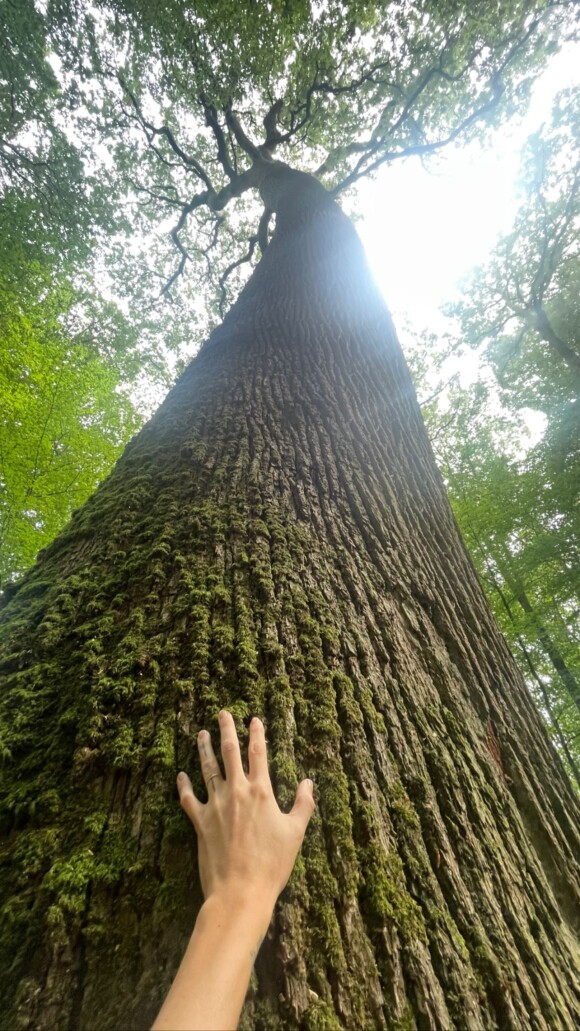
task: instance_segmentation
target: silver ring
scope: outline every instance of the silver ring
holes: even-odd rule
[[[211,783],[211,781],[217,777],[220,777],[220,774],[214,774],[208,778],[208,782],[206,783]]]

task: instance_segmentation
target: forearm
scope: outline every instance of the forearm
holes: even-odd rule
[[[201,908],[186,951],[169,993],[151,1031],[231,1031],[236,1028],[246,994],[253,965],[262,940],[266,933],[272,916],[273,904],[261,899],[244,902],[216,895],[209,898]]]

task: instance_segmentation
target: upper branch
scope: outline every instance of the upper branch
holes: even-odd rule
[[[173,151],[185,165],[193,169],[209,191],[213,191],[211,180],[202,165],[193,157],[187,154],[178,143],[170,129],[164,125],[158,128],[145,119],[138,101],[121,74],[118,75],[120,84],[128,96],[134,108],[139,122],[143,128],[154,136],[163,136]]]
[[[277,126],[278,118],[283,106],[283,100],[279,99],[273,103],[263,120],[264,128],[266,132],[266,138],[262,150],[272,151],[277,144],[281,142],[282,136],[278,130]]]
[[[255,248],[259,241],[258,234],[253,234],[248,241],[248,251],[241,257],[231,263],[225,270],[219,279],[220,297],[219,308],[222,319],[225,314],[225,303],[227,298],[226,287],[227,280],[233,271],[238,267],[247,262],[250,262],[254,254]]]
[[[195,197],[188,203],[184,205],[177,223],[171,231],[170,235],[181,256],[178,267],[165,284],[161,291],[161,295],[167,294],[173,284],[183,272],[186,264],[190,257],[180,238],[180,233],[191,211],[207,202],[207,194],[200,194]]]
[[[503,85],[498,83],[491,98],[468,116],[453,129],[445,138],[429,143],[417,144],[392,151],[383,151],[376,160],[366,165],[360,160],[353,171],[331,192],[334,197],[364,176],[374,171],[387,161],[398,159],[414,155],[423,155],[436,152],[451,143],[476,121],[482,118],[498,104],[503,92]]]
[[[229,104],[224,111],[227,123],[233,133],[234,137],[239,145],[254,161],[260,162],[262,158],[260,148],[255,145],[249,138],[245,132],[238,118],[232,110]]]
[[[237,171],[235,167],[230,160],[227,143],[222,129],[219,123],[216,109],[207,99],[204,95],[201,95],[200,100],[204,110],[206,122],[213,132],[217,147],[218,158],[226,174],[230,180],[236,179]]]
[[[433,78],[438,77],[450,82],[456,82],[468,73],[477,57],[481,54],[481,47],[474,50],[469,61],[459,72],[452,74],[443,69],[443,52],[438,64],[424,73],[408,97],[397,120],[381,133],[380,137],[361,142],[355,141],[338,152],[341,159],[357,152],[361,154],[354,168],[332,192],[335,196],[364,176],[372,172],[388,161],[413,155],[422,155],[434,152],[446,146],[462,134],[475,122],[483,118],[498,105],[505,89],[502,77],[505,71],[526,44],[546,15],[544,10],[513,43],[489,81],[491,95],[464,118],[443,138],[429,142],[414,143],[397,149],[386,149],[387,139],[392,137],[411,116],[413,108]],[[332,159],[332,153],[317,170],[317,176],[327,170]],[[391,100],[383,112],[380,122],[392,104]]]

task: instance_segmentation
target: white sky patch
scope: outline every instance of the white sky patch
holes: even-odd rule
[[[492,144],[485,150],[476,142],[466,147],[459,145],[445,149],[428,170],[416,158],[384,167],[373,182],[361,182],[354,205],[362,217],[357,226],[376,279],[397,322],[409,322],[419,329],[428,328],[436,332],[440,322],[439,307],[456,296],[459,280],[475,266],[484,262],[499,236],[509,231],[518,207],[519,152],[529,134],[534,131],[549,117],[554,96],[561,89],[580,83],[580,65],[577,48],[569,46],[556,55],[535,85],[528,113],[519,123],[511,122],[494,133]]]

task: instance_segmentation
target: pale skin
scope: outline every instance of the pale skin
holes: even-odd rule
[[[181,805],[197,831],[200,878],[204,901],[178,972],[151,1031],[230,1031],[237,1028],[254,961],[269,926],[276,900],[288,881],[315,806],[312,781],[304,779],[298,787],[292,812],[283,814],[277,804],[269,774],[264,726],[256,716],[250,724],[247,775],[243,768],[239,742],[232,715],[223,709],[219,716],[224,777],[214,753],[209,733],[203,729],[197,737],[202,773],[208,792],[208,802],[204,804],[195,796],[188,774],[180,773],[176,779]]]

